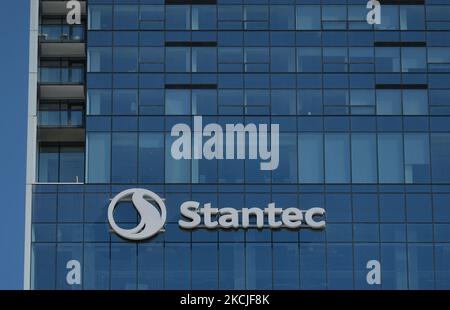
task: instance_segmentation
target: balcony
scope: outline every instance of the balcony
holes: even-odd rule
[[[40,67],[40,98],[46,100],[85,100],[84,74],[84,68],[82,67],[61,68],[57,67]]]
[[[72,26],[64,25],[42,25],[40,29],[40,55],[43,57],[75,57],[84,58],[86,57],[85,35],[85,28],[81,25]]]
[[[41,6],[41,15],[44,16],[59,16],[66,15],[69,11],[66,6],[67,1],[55,0],[52,1],[48,0],[46,1],[41,1],[40,8]],[[81,4],[81,12],[84,17],[86,14],[86,1],[79,1]]]
[[[62,104],[42,104],[42,102],[39,106],[38,123],[39,128],[80,128],[84,127],[84,114],[83,105],[79,104],[74,105]]]

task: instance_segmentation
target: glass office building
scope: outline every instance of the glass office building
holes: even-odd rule
[[[381,24],[370,25],[366,20],[367,0],[97,0],[81,1],[81,24],[68,25],[66,1],[31,1],[29,133],[25,275],[25,288],[34,289],[450,289],[450,2],[446,0],[381,0]],[[273,170],[261,170],[259,161],[252,159],[175,159],[170,151],[176,137],[170,134],[175,124],[193,125],[195,116],[202,116],[203,124],[279,124],[279,166]],[[297,229],[182,230],[178,225],[180,204],[190,200],[223,208],[263,207],[272,202],[281,207],[307,209],[317,206],[326,210],[325,230]],[[138,242],[122,239],[109,227],[107,211],[111,199],[121,191],[133,188],[149,189],[163,198],[168,211],[165,229],[153,238]],[[123,203],[114,215],[121,227],[135,227],[141,219],[130,201]],[[370,282],[370,273],[379,267],[379,281]],[[78,281],[68,281],[75,267],[80,274]]]

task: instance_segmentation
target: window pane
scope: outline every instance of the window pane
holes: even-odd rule
[[[325,246],[322,244],[300,244],[300,277],[301,275],[300,284],[302,289],[325,289],[327,284],[326,281],[326,267]]]
[[[352,134],[352,183],[377,183],[376,143],[376,139],[375,134]]]
[[[276,30],[294,30],[295,24],[295,14],[294,7],[290,6],[272,5],[270,8],[270,28]]]
[[[437,134],[435,133],[431,135],[431,154],[432,170],[433,182],[442,183],[446,183],[450,182],[450,134]]]
[[[426,90],[403,90],[403,115],[428,115],[428,98]]]
[[[111,137],[110,133],[95,133],[91,132],[87,134],[87,181],[90,183],[106,183],[110,181],[110,163],[111,141]]]
[[[399,6],[400,12],[400,30],[424,30],[425,27],[424,6],[409,5],[407,6]]]
[[[138,108],[138,94],[137,90],[133,90],[115,89],[113,95],[113,111],[114,115],[136,115]]]
[[[399,28],[399,9],[397,5],[388,5],[382,7],[382,20],[381,24],[377,25],[375,25],[375,29],[380,30],[398,30]]]
[[[137,72],[138,52],[137,48],[127,47],[114,47],[114,72]]]
[[[143,132],[139,134],[139,182],[146,183],[164,183],[164,133],[143,133]]]
[[[299,179],[300,183],[323,183],[323,138],[322,134],[308,133],[299,134]]]
[[[106,47],[89,47],[88,52],[88,72],[112,72],[112,48]]]
[[[217,72],[217,49],[215,48],[202,47],[192,48],[192,72]]]
[[[111,115],[111,103],[112,99],[111,90],[103,89],[89,89],[87,95],[88,99],[88,115]]]
[[[403,177],[403,149],[402,136],[399,134],[378,134],[378,159],[379,181],[381,183],[402,183],[404,178]]]
[[[114,28],[119,30],[130,29],[138,29],[138,12],[139,7],[136,5],[117,5],[117,3],[114,7]]]
[[[192,289],[203,289],[208,290],[217,289],[217,268],[218,261],[217,254],[217,244],[192,244]]]
[[[297,21],[296,30],[321,30],[321,7],[318,5],[298,5],[297,8]]]
[[[60,147],[60,173],[59,182],[75,183],[82,183],[84,179],[84,147]]]
[[[296,115],[296,92],[293,90],[271,90],[271,113],[274,115]]]
[[[401,92],[397,90],[377,90],[376,94],[377,100],[377,115],[401,115],[402,111],[401,106]]]
[[[83,275],[82,280],[83,278],[84,289],[91,290],[97,289],[102,290],[110,288],[110,244],[102,243],[85,243],[84,248],[84,262]]]
[[[273,250],[274,278],[274,285],[273,289],[298,289],[299,283],[299,249],[298,244],[290,243],[284,244],[274,244]]]
[[[429,172],[429,149],[428,134],[405,134],[405,183],[424,183],[429,182],[430,175]]]
[[[112,140],[112,182],[115,183],[137,183],[137,133],[113,133]]]
[[[246,273],[247,279],[246,281],[247,285],[247,289],[272,289],[272,253],[271,244],[265,244],[247,243],[246,250],[246,267],[247,265]]]
[[[216,23],[217,19],[216,14],[216,6],[202,5],[200,6],[192,6],[192,30],[212,30],[216,28]]]
[[[407,270],[407,260],[406,253],[407,253],[405,244],[394,243],[392,244],[383,244],[381,247],[381,259],[382,285],[383,289],[408,289],[407,282],[408,277]]]
[[[112,29],[112,5],[88,5],[89,12],[88,17],[88,26],[89,30],[105,30]]]
[[[164,250],[165,250],[165,289],[189,289],[191,281],[190,276],[191,252],[189,244],[170,243],[166,243]]]
[[[50,182],[58,182],[59,178],[59,147],[40,147],[39,152],[39,182],[47,183]]]
[[[219,289],[244,289],[245,281],[244,274],[245,276],[244,243],[219,243],[219,250]]]
[[[434,277],[433,272],[434,268],[433,257],[433,245],[423,244],[419,244],[410,243],[408,246],[408,265],[409,287],[411,289],[434,289]]]
[[[302,115],[318,115],[322,114],[322,90],[302,90],[297,92],[298,108],[298,113]]]
[[[191,22],[190,17],[190,7],[182,5],[165,6],[166,12],[166,28],[169,30],[189,30]]]
[[[217,90],[192,90],[192,115],[212,115],[217,113]]]
[[[328,271],[328,289],[353,289],[353,251],[351,245],[343,244],[329,244],[327,253]]]
[[[137,269],[137,264],[136,259],[137,253],[136,244],[131,244],[111,243],[111,289],[116,289],[120,290],[129,289],[129,290],[136,289],[137,275],[136,273]]]
[[[277,169],[272,172],[272,181],[278,183],[297,183],[297,155],[296,134],[290,133],[281,133],[279,139],[279,165]]]
[[[271,72],[295,72],[296,68],[295,67],[295,50],[291,48],[271,48]]]
[[[166,115],[190,115],[190,90],[166,90]]]
[[[349,138],[347,134],[326,134],[325,139],[325,167],[326,183],[350,183],[350,165]]]
[[[426,68],[426,48],[407,47],[409,48],[402,48],[402,72],[424,72]]]
[[[181,47],[174,48],[169,46],[166,50],[166,71],[171,72],[191,72],[191,62],[190,49]]]
[[[170,183],[187,183],[191,181],[190,174],[190,161],[186,159],[176,160],[172,157],[171,149],[172,143],[180,137],[172,137],[169,132],[166,137],[165,162],[165,182]]]
[[[376,57],[375,62],[377,72],[400,72],[400,49],[395,47],[383,47],[381,48],[375,48],[375,53]],[[409,63],[405,62],[405,66]],[[413,58],[411,61],[414,62]],[[405,60],[406,62],[406,57]]]
[[[56,248],[55,244],[52,243],[48,244],[34,244],[32,248],[31,267],[32,268],[31,273],[32,277],[31,282],[31,289],[51,290],[55,289],[55,282],[56,277],[55,270],[56,252]]]
[[[163,289],[164,285],[164,280],[163,276],[164,272],[164,268],[163,253],[164,249],[162,244],[152,243],[144,243],[138,245],[138,271],[137,275],[138,279],[138,284],[137,288],[145,290],[150,289]]]

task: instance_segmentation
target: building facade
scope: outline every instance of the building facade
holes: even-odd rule
[[[450,4],[448,0],[381,1],[381,24],[369,24],[367,0],[124,0],[48,1],[31,0],[30,45],[29,125],[25,257],[25,289],[450,289]],[[218,208],[265,208],[272,203],[281,208],[324,208],[326,226],[322,229],[257,226],[254,217],[249,228],[180,228],[180,206],[188,200]],[[108,209],[114,196],[127,189],[148,189],[161,197],[168,213],[163,229],[153,236],[139,241],[122,238],[108,221]],[[131,229],[144,221],[134,199],[124,199],[112,214],[119,227]],[[241,140],[227,140],[229,124],[248,126]],[[79,2],[81,21],[69,24],[69,8],[68,3]],[[270,155],[250,149],[265,142]],[[184,145],[177,144],[190,127],[194,129]],[[277,139],[269,139],[279,125]],[[272,160],[265,170],[261,164]],[[262,129],[272,129],[266,136]]]

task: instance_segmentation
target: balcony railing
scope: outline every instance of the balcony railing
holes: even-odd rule
[[[83,25],[70,26],[66,25],[41,25],[40,30],[40,41],[43,42],[84,42],[85,36],[85,30]]]
[[[84,68],[81,67],[71,68],[43,67],[40,67],[40,83],[43,84],[84,84]]]

